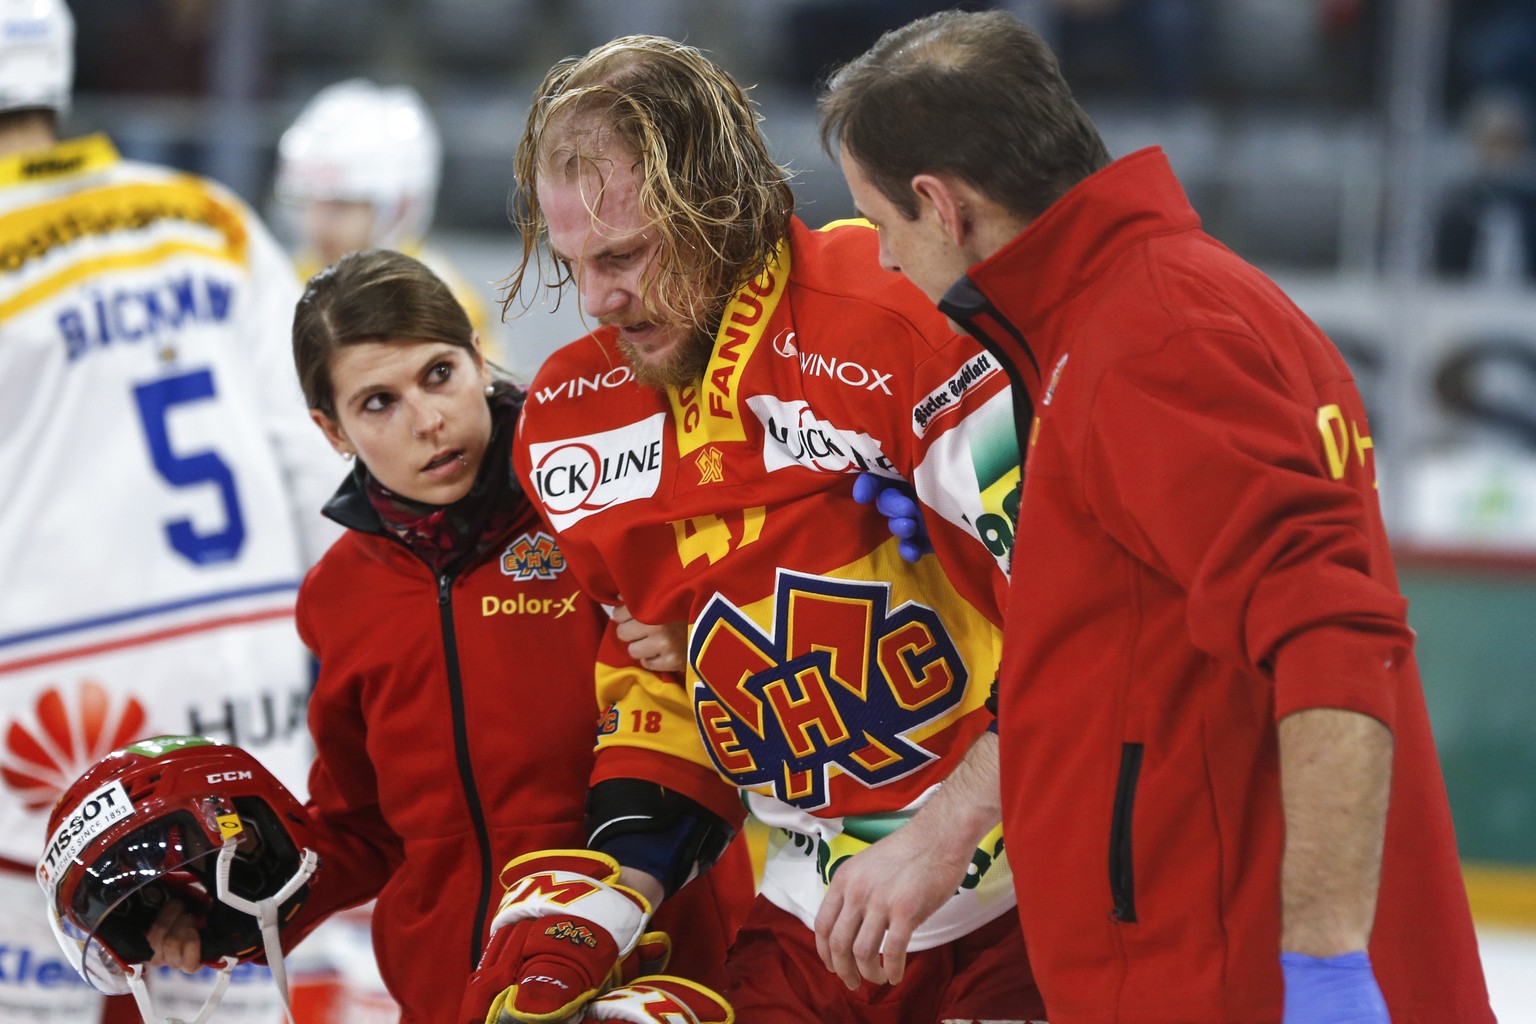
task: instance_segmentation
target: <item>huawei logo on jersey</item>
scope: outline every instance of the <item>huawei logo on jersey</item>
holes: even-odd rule
[[[4,760],[0,765],[0,777],[31,811],[45,811],[52,807],[59,795],[79,774],[106,754],[142,736],[146,721],[145,709],[131,696],[116,701],[104,687],[90,680],[81,681],[72,699],[56,688],[47,689],[38,697],[31,722],[18,717],[10,722],[6,733]]]

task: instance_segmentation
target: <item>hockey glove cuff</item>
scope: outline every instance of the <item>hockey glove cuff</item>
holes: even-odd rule
[[[590,1004],[587,1011],[587,1020],[614,1020],[640,1024],[733,1024],[735,1017],[731,1006],[718,994],[706,987],[679,977],[659,975],[638,978],[621,988],[616,988]]]
[[[640,947],[644,957],[667,945],[644,932],[652,910],[643,895],[618,884],[619,864],[603,854],[579,850],[555,850],[526,855],[508,863],[500,876],[506,891],[491,926],[491,940],[468,986],[460,1016],[462,1020],[495,1024],[500,1020],[556,1023],[578,1015],[583,1007],[612,983],[621,960]]]

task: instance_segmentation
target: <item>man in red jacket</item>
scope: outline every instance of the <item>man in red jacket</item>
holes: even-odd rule
[[[999,690],[1004,822],[1024,929],[1052,1022],[1487,1022],[1492,1021],[1405,613],[1376,501],[1372,439],[1357,389],[1333,345],[1265,277],[1206,235],[1158,149],[1112,161],[1040,38],[1007,14],[950,12],[893,31],[833,78],[820,106],[825,141],[837,145],[856,205],[881,231],[881,263],[904,273],[1009,368],[1028,408],[1018,421],[1026,457]]]

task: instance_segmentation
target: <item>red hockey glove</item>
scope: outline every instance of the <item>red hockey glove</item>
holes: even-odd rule
[[[579,1018],[583,1007],[615,981],[621,960],[638,949],[640,957],[665,959],[666,940],[643,932],[652,911],[643,895],[616,883],[620,865],[607,855],[583,850],[551,850],[522,856],[508,863],[500,876],[506,891],[491,926],[491,939],[470,982],[461,1007],[461,1021],[490,1024],[505,1020],[554,1023]]]
[[[663,975],[653,975],[636,979],[623,987],[614,989],[588,1006],[586,1019],[627,1021],[633,1024],[733,1024],[735,1017],[732,1007],[720,996],[706,987],[679,977]]]

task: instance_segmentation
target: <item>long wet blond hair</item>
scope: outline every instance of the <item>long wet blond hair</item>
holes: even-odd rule
[[[696,329],[711,333],[728,298],[764,267],[788,232],[794,204],[789,171],[774,160],[759,129],[760,116],[742,88],[725,71],[697,49],[663,37],[638,35],[619,38],[556,64],[537,88],[516,157],[511,217],[522,238],[522,259],[503,284],[503,315],[518,302],[531,269],[539,281],[559,293],[573,280],[570,268],[561,263],[546,264],[539,251],[547,225],[536,194],[539,174],[578,173],[613,159],[634,157],[642,213],[658,236],[657,252],[641,290],[648,309],[668,308],[685,317]],[[589,198],[595,210],[600,197]]]

